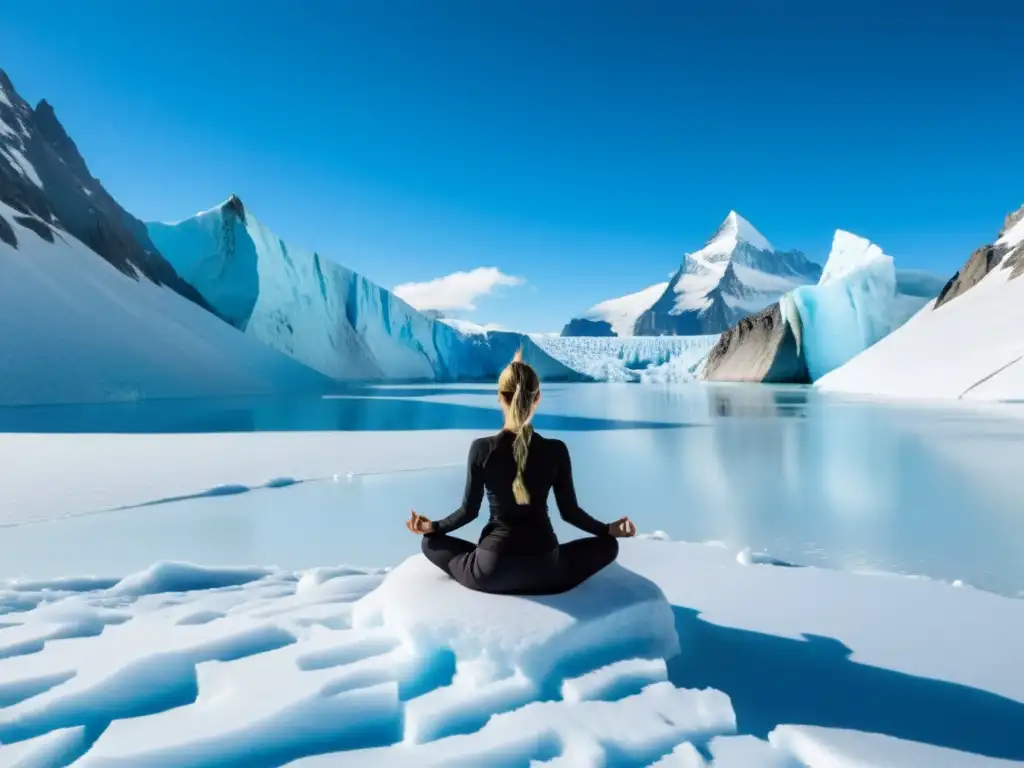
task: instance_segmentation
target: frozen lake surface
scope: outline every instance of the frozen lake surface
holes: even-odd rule
[[[1024,463],[1024,406],[919,406],[844,400],[801,389],[743,386],[550,385],[546,387],[536,426],[570,444],[580,502],[595,516],[610,519],[629,513],[643,532],[663,531],[676,540],[718,541],[735,550],[747,547],[791,563],[851,570],[881,570],[958,581],[1011,596],[1024,595],[1024,525],[1018,474]],[[491,386],[409,386],[360,388],[327,400],[172,401],[101,406],[0,409],[0,432],[91,432],[404,431],[394,439],[422,441],[423,469],[362,474],[245,491],[226,473],[218,495],[111,511],[63,510],[63,514],[90,513],[49,522],[0,528],[0,575],[44,578],[72,573],[123,574],[161,560],[185,560],[202,564],[272,564],[293,569],[340,562],[371,566],[395,564],[417,548],[402,526],[411,506],[432,518],[448,514],[460,500],[465,470],[453,459],[438,468],[431,449],[447,430],[491,431],[499,422]],[[480,519],[459,534],[474,538],[485,520],[486,506]],[[559,525],[561,536],[574,537],[576,532]]]

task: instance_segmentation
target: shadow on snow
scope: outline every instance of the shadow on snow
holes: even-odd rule
[[[996,758],[1024,761],[1024,703],[967,686],[902,673],[851,661],[851,650],[833,638],[810,635],[798,640],[711,624],[700,618],[696,610],[673,606],[682,653],[668,662],[670,680],[679,687],[694,688],[712,687],[729,694],[735,710],[739,732],[764,739],[773,728],[782,724],[810,725],[870,732]]]

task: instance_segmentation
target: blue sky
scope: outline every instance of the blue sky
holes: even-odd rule
[[[1024,203],[1024,100],[1019,98],[1024,67],[1018,44],[1024,5],[1010,0],[906,2],[723,2],[563,0],[361,0],[244,3],[37,0],[4,4],[0,26],[0,62],[27,100],[49,99],[96,174],[124,206],[143,219],[179,220],[237,193],[255,215],[293,245],[315,249],[389,287],[489,266],[523,281],[478,298],[465,317],[531,331],[558,330],[572,314],[596,302],[667,279],[686,251],[699,248],[731,208],[740,211],[779,248],[797,247],[823,262],[836,227],[875,240],[903,266],[951,274],[977,245],[993,240],[1005,214]]]

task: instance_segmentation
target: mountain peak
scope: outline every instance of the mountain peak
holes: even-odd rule
[[[229,211],[235,214],[244,222],[246,216],[245,211],[245,207],[240,198],[233,193],[221,207],[222,210]]]
[[[735,210],[731,210],[716,232],[709,243],[724,240],[729,240],[736,243],[743,242],[759,250],[774,251],[773,246],[753,225]]]

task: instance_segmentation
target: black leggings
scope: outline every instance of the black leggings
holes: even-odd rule
[[[617,539],[610,536],[590,537],[566,543],[549,552],[535,555],[519,555],[501,554],[479,547],[471,542],[444,534],[423,536],[422,551],[429,560],[467,588],[488,593],[531,595],[557,594],[574,588],[615,560],[619,548]]]

